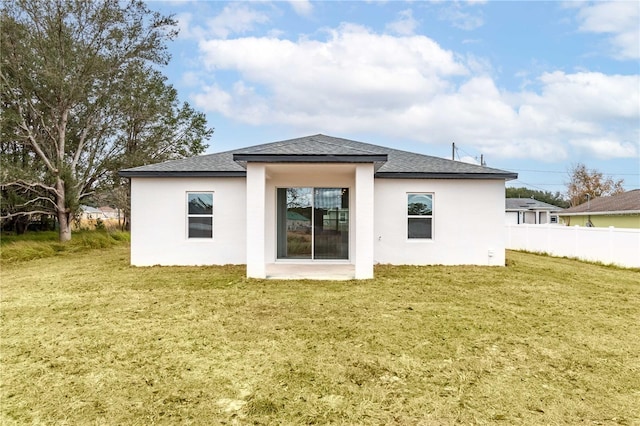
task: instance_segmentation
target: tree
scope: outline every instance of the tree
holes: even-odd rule
[[[549,191],[534,190],[524,187],[506,187],[506,198],[531,198],[563,208],[569,207],[569,202],[564,198],[560,192],[553,193]]]
[[[3,230],[9,229],[19,234],[23,234],[34,216],[48,217],[46,209],[46,200],[39,197],[30,198],[28,192],[18,187],[2,187],[0,189],[0,216],[8,218],[1,223]],[[2,131],[0,146],[0,169],[3,175],[10,175],[15,179],[29,179],[34,176],[42,175],[42,169],[32,152],[23,145],[16,142]],[[4,120],[7,115],[3,115]]]
[[[118,135],[118,145],[122,147],[122,156],[113,159],[110,176],[98,190],[109,203],[120,208],[125,214],[124,228],[128,225],[130,194],[128,182],[117,175],[117,170],[201,154],[206,150],[207,146],[204,142],[212,136],[213,130],[207,126],[205,115],[196,111],[186,102],[180,105],[177,92],[172,86],[167,84],[166,79],[159,71],[140,63],[135,63],[126,70],[127,91],[121,99],[119,109],[122,113],[121,131]]]
[[[4,96],[4,92],[0,92],[3,112],[0,116],[0,172],[4,176],[12,176],[16,179],[24,179],[41,172],[31,150],[16,141],[15,136],[12,131],[16,124],[17,117],[7,108],[8,104]],[[3,187],[0,190],[0,216],[8,218],[2,222],[2,230],[10,229],[19,234],[24,233],[32,216],[40,215],[42,211],[42,200],[36,199],[30,200],[20,188]]]
[[[95,189],[106,184],[115,167],[125,163],[124,155],[133,152],[125,145],[123,134],[130,130],[127,114],[133,111],[131,85],[133,76],[140,77],[140,70],[153,71],[152,66],[166,64],[169,58],[165,43],[176,36],[174,19],[149,10],[144,2],[135,0],[125,3],[117,0],[89,1],[57,0],[18,0],[4,3],[1,18],[2,30],[0,80],[3,106],[9,119],[3,121],[3,147],[6,133],[8,143],[21,147],[32,160],[34,167],[21,174],[14,169],[2,170],[2,191],[16,191],[33,206],[38,199],[43,214],[55,214],[58,220],[60,241],[71,239],[70,221],[81,201],[92,195]],[[177,110],[174,96],[169,109],[182,124],[189,122],[190,118],[200,122],[205,119],[187,106]],[[189,141],[173,151],[175,155],[201,152],[206,146]],[[157,129],[153,132],[139,134],[138,144],[149,144],[145,156],[154,151],[154,136],[163,132]],[[152,72],[146,84],[161,86],[157,73]],[[155,121],[170,126],[170,113]],[[24,210],[2,214],[5,218],[24,215]],[[160,99],[165,94],[174,90],[160,87]]]
[[[569,181],[567,184],[567,193],[572,207],[582,204],[593,198],[618,194],[624,192],[623,183],[623,179],[615,180],[611,177],[604,177],[602,173],[594,169],[589,170],[584,164],[579,163],[572,166],[569,171]]]

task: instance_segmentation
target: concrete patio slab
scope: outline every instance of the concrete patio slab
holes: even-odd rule
[[[267,279],[276,279],[291,280],[295,279],[299,280],[303,279],[320,280],[351,280],[355,279],[355,265],[349,264],[315,263],[311,264],[297,263],[272,263],[266,265],[266,275]]]

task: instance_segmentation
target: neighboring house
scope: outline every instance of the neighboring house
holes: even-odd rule
[[[247,277],[266,278],[275,267],[289,264],[328,269],[348,265],[356,279],[372,278],[374,263],[423,265],[434,264],[505,265],[504,217],[505,181],[517,178],[515,173],[323,135],[315,135],[213,154],[122,170],[120,175],[131,179],[131,264],[136,265],[188,265],[247,264]]]
[[[612,196],[607,196],[595,198],[577,206],[566,209],[560,212],[559,215],[561,222],[569,226],[582,226],[628,228],[640,228],[640,189],[637,189]]]
[[[505,203],[506,207],[505,214],[506,224],[533,224],[558,223],[558,216],[556,213],[562,210],[560,207],[530,198],[506,198]]]
[[[311,232],[311,219],[300,214],[294,211],[289,210],[287,213],[287,231],[294,231]]]
[[[117,220],[121,218],[121,213],[119,209],[116,209],[109,206],[103,206],[98,208],[103,214],[106,219],[113,219]]]
[[[88,220],[105,219],[106,217],[103,212],[99,209],[91,206],[81,205],[80,208],[80,220]]]

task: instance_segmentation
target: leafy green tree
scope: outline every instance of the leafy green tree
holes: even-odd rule
[[[136,62],[126,69],[124,75],[127,91],[119,98],[119,108],[122,114],[121,126],[124,131],[117,136],[123,148],[123,155],[119,167],[132,167],[154,162],[159,162],[202,153],[208,146],[203,142],[211,137],[213,130],[208,128],[204,114],[197,112],[187,103],[179,104],[177,91],[171,86],[167,84],[166,77],[152,67]]]
[[[569,203],[560,192],[555,192],[535,190],[524,187],[506,187],[506,198],[533,198],[537,200],[564,208],[569,207]]]
[[[70,222],[81,202],[95,195],[95,191],[115,185],[114,170],[121,166],[135,165],[143,161],[200,153],[206,147],[198,137],[207,138],[210,134],[203,117],[187,105],[179,107],[174,88],[168,87],[154,67],[168,63],[166,43],[175,37],[175,20],[150,11],[144,1],[17,0],[4,3],[0,22],[2,30],[0,78],[2,101],[7,119],[2,121],[4,135],[9,135],[7,141],[22,148],[2,151],[28,156],[32,166],[20,172],[17,167],[3,169],[1,177],[3,193],[19,193],[28,206],[38,204],[43,212],[57,216],[61,242],[71,239]],[[18,210],[15,202],[12,208],[2,212],[4,219],[29,213],[35,209]],[[135,127],[145,121],[131,115],[147,113],[155,101],[163,111],[150,111],[146,119],[147,126]],[[142,104],[136,104],[138,93],[133,89],[147,87],[150,91]],[[197,131],[185,134],[185,126],[194,123]]]
[[[603,173],[593,169],[588,169],[583,163],[579,163],[572,166],[569,171],[569,180],[567,184],[567,193],[572,207],[582,204],[593,198],[618,194],[624,192],[623,183],[623,179],[615,180],[609,176],[604,176]]]
[[[7,218],[2,223],[3,230],[10,229],[20,234],[24,233],[32,217],[48,213],[42,204],[46,201],[40,198],[30,199],[28,192],[19,187],[9,187],[1,186],[0,191],[0,215]],[[37,174],[37,164],[31,152],[22,145],[8,138],[10,136],[3,132],[0,144],[0,168],[2,175],[12,176],[16,178],[27,179]]]
[[[202,154],[208,146],[204,143],[213,135],[213,129],[209,128],[204,114],[196,111],[187,103],[180,104],[177,92],[172,86],[167,84],[166,79],[159,71],[142,63],[134,63],[125,72],[125,80],[127,84],[127,90],[120,99],[121,122],[119,127],[123,130],[117,134],[118,145],[122,147],[122,154],[114,159],[110,168],[111,172],[107,179],[102,182],[98,190],[103,199],[125,212],[124,227],[128,225],[130,198],[128,181],[119,177],[116,172],[121,169]]]
[[[3,112],[0,116],[0,182],[6,182],[8,178],[24,180],[36,180],[44,176],[44,169],[31,149],[18,141],[15,130],[20,118],[9,108],[10,103],[6,98],[4,92],[0,91],[1,103]],[[2,229],[14,231],[19,234],[23,234],[35,217],[46,218],[51,214],[47,208],[49,200],[43,197],[33,197],[32,191],[19,186],[10,186],[0,185],[0,217],[6,218],[2,221]]]

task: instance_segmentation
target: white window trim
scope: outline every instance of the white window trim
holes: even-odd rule
[[[212,241],[215,237],[215,219],[214,221],[215,213],[215,195],[214,191],[187,191],[185,195],[185,239],[190,242],[208,242]],[[189,194],[210,194],[212,198],[212,214],[189,214]],[[192,217],[210,217],[212,222],[212,233],[211,237],[189,237],[189,219]]]
[[[435,196],[433,192],[428,192],[412,191],[405,194],[405,238],[407,242],[419,242],[421,243],[434,241],[435,237],[434,215],[435,207]],[[406,212],[409,195],[428,195],[431,197],[432,207],[432,211],[431,215],[410,215]],[[431,238],[409,238],[409,218],[415,218],[422,219],[431,218]]]

